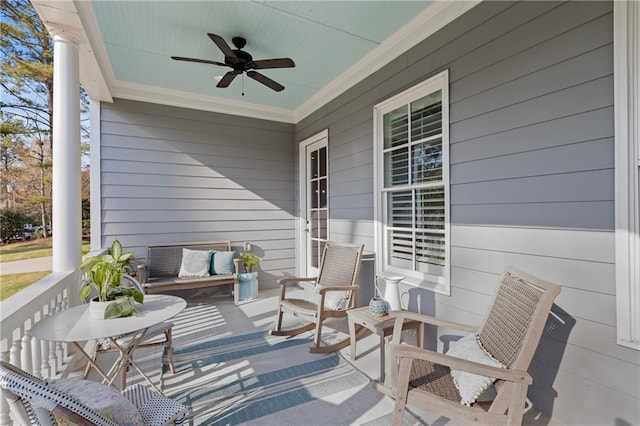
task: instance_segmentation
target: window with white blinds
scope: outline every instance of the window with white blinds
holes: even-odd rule
[[[448,158],[448,73],[444,72],[376,106],[374,110],[377,170],[376,192],[378,263],[378,273],[391,272],[406,276],[406,282],[432,288],[436,291],[448,294],[449,281]]]

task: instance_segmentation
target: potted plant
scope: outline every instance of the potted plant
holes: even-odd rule
[[[90,313],[93,318],[104,319],[137,315],[137,311],[134,302],[143,303],[144,294],[135,287],[122,287],[121,282],[123,275],[134,271],[131,263],[133,259],[133,253],[124,253],[120,242],[116,240],[112,243],[110,253],[102,256],[95,256],[85,259],[80,266],[80,270],[87,268],[88,279],[82,285],[80,291],[80,299],[86,300],[94,289],[96,297],[90,301]]]
[[[239,256],[243,264],[245,273],[239,273],[238,279],[239,281],[239,299],[244,300],[257,298],[258,292],[258,271],[252,272],[252,269],[261,263],[261,258],[250,252],[244,252]]]

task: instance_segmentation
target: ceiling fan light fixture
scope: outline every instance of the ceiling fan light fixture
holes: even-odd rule
[[[208,37],[212,40],[224,55],[224,63],[209,60],[174,56],[170,57],[175,60],[200,63],[233,68],[224,75],[218,75],[214,77],[218,83],[215,87],[222,88],[226,88],[238,74],[244,76],[245,73],[250,78],[264,85],[277,92],[284,90],[284,86],[268,77],[253,70],[285,68],[291,68],[295,67],[294,61],[289,58],[278,58],[262,60],[253,60],[253,56],[241,49],[246,45],[246,40],[241,37],[233,37],[232,42],[237,49],[232,49],[222,37],[211,33],[207,33]]]

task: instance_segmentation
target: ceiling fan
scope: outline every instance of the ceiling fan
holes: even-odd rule
[[[246,45],[246,40],[241,37],[233,37],[232,42],[236,49],[232,49],[222,37],[211,33],[206,33],[209,37],[224,54],[224,63],[210,60],[172,56],[170,57],[175,60],[208,64],[219,66],[224,66],[232,68],[232,71],[227,72],[218,83],[216,87],[223,88],[228,87],[235,77],[244,73],[249,77],[257,81],[278,92],[282,91],[285,87],[277,82],[262,74],[253,70],[281,68],[290,68],[295,67],[294,61],[289,58],[283,58],[260,60],[254,60],[250,54],[241,49]]]

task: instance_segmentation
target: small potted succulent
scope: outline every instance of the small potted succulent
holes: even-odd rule
[[[238,278],[240,286],[239,293],[239,299],[244,300],[253,299],[257,298],[258,292],[258,271],[253,272],[252,269],[261,263],[261,258],[250,252],[245,252],[240,254],[240,260],[242,261],[245,272],[239,273]]]
[[[123,287],[121,282],[124,275],[134,271],[132,264],[134,258],[132,253],[124,253],[120,242],[116,240],[112,243],[110,253],[102,256],[95,256],[85,259],[80,266],[81,270],[87,268],[88,279],[82,284],[80,291],[80,300],[85,300],[91,296],[96,296],[90,302],[89,312],[92,318],[104,319],[137,315],[137,311],[134,302],[143,303],[144,294],[135,287]]]

